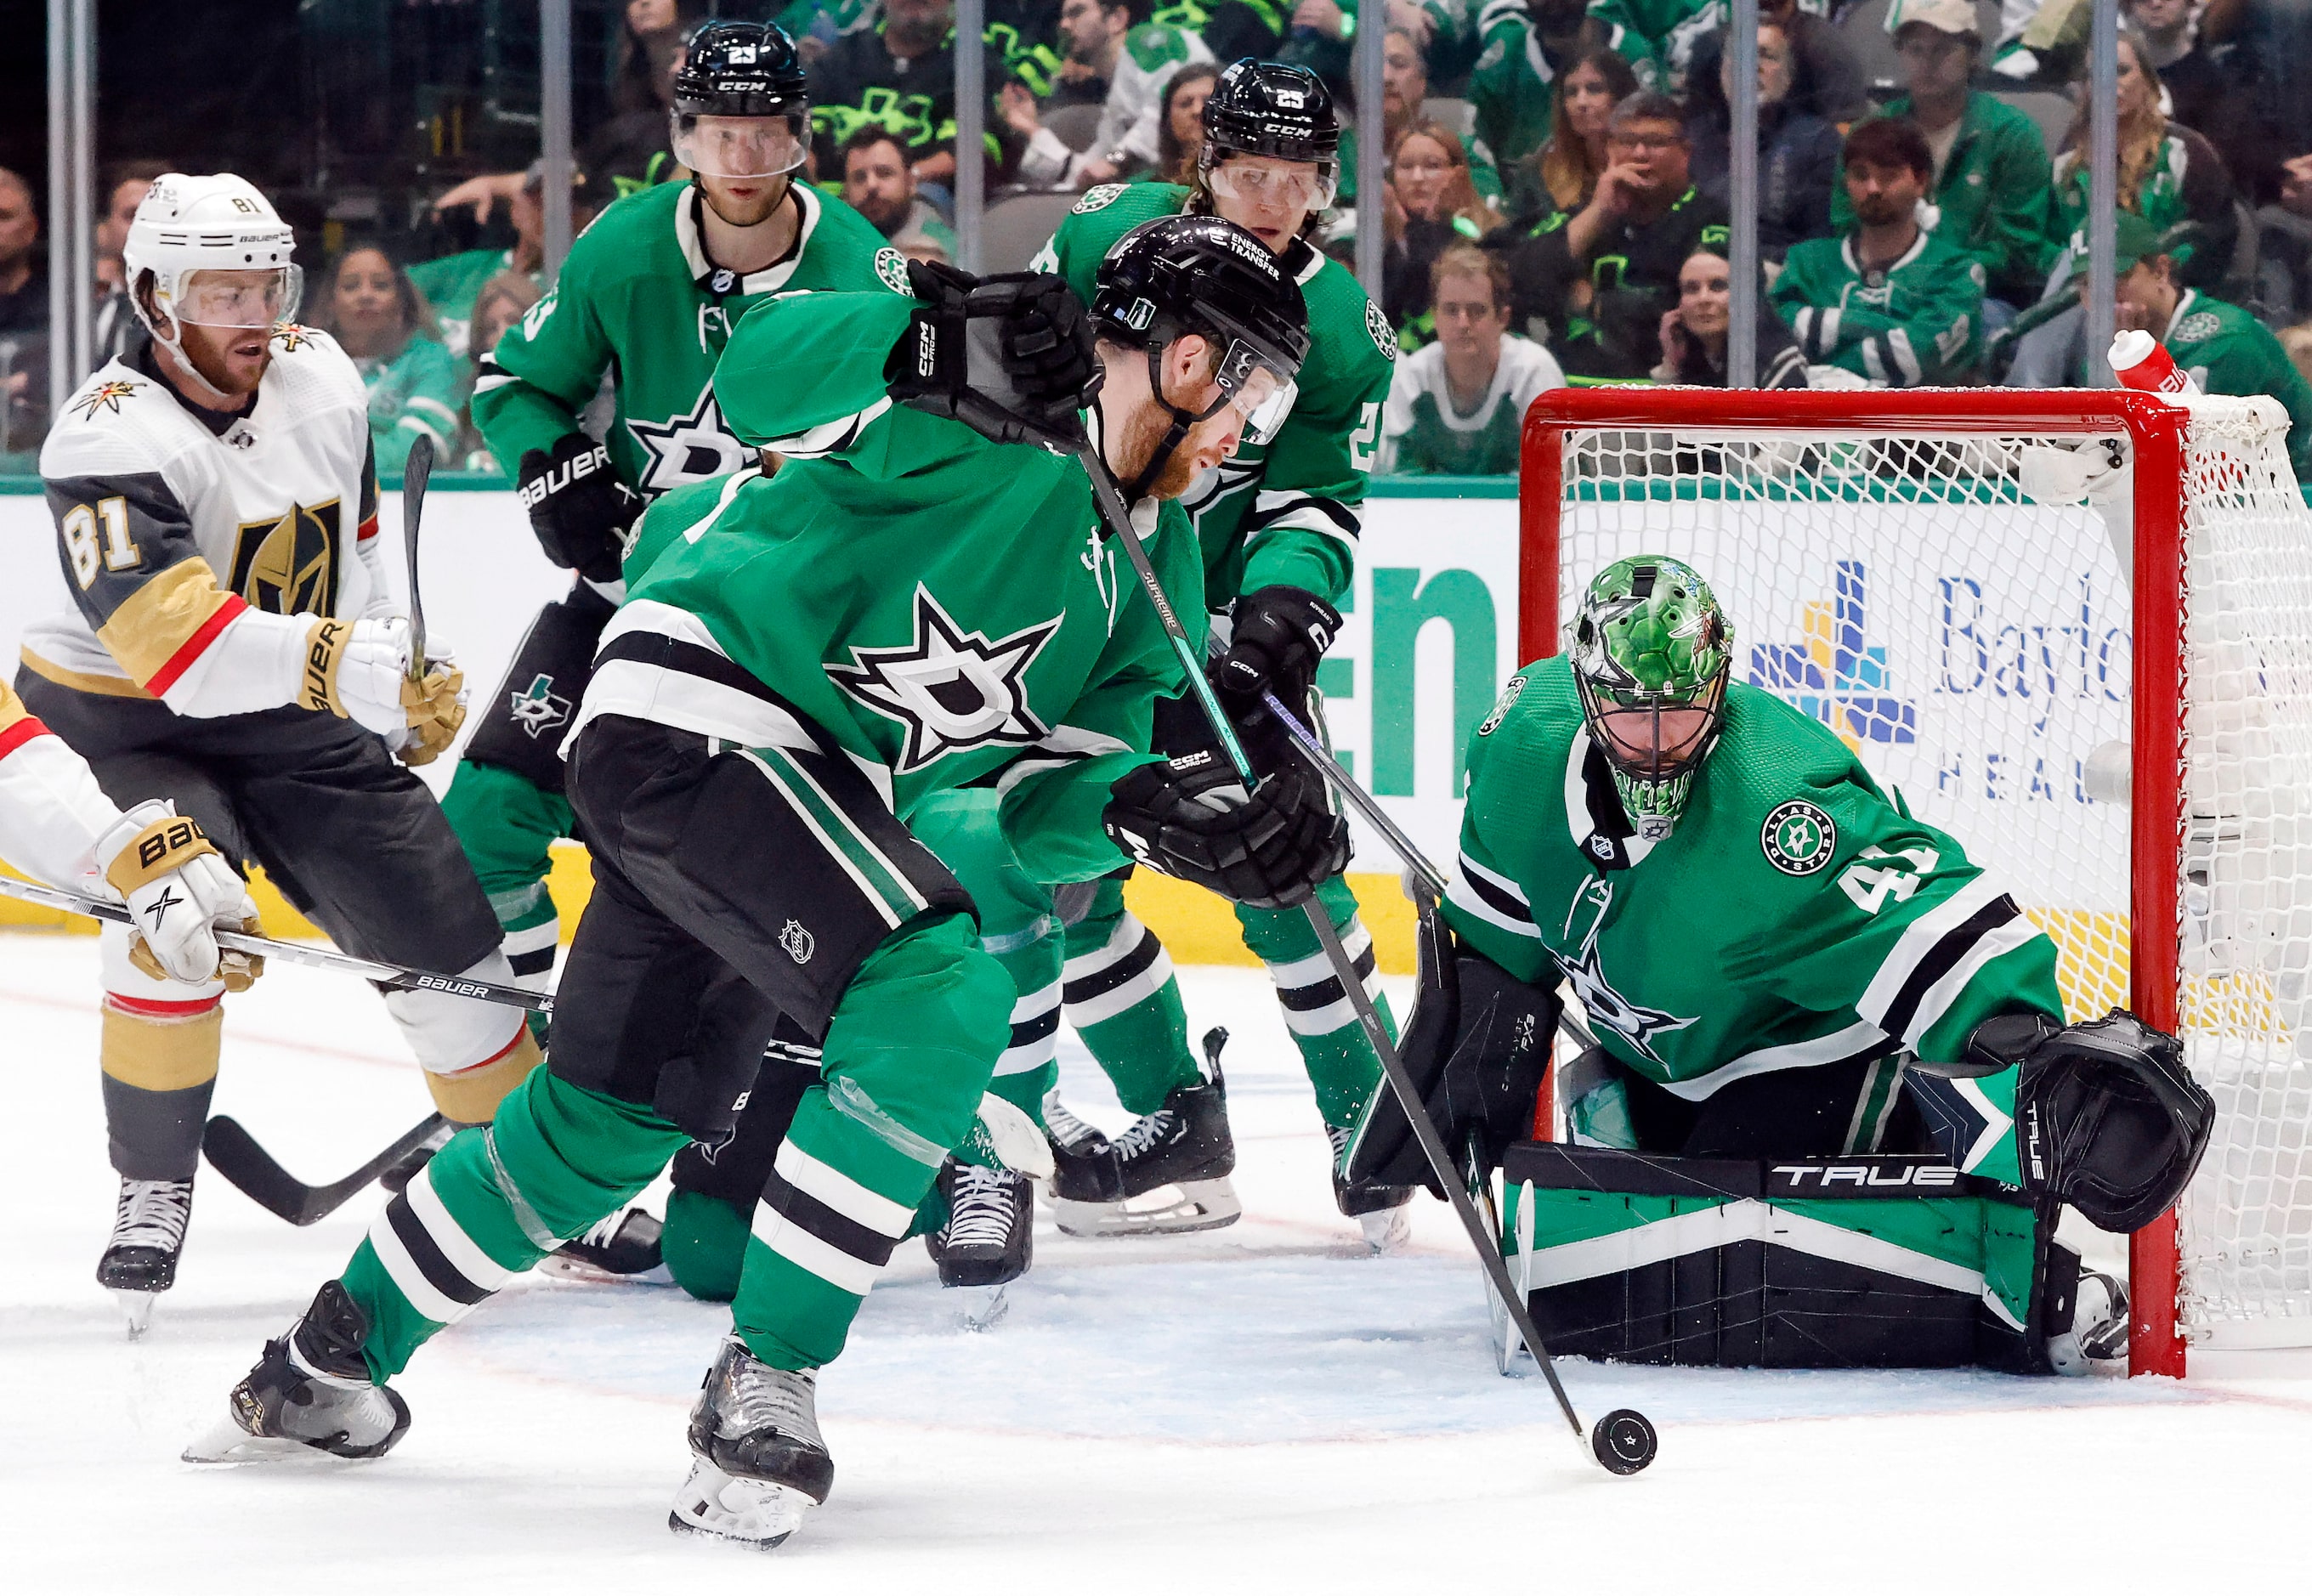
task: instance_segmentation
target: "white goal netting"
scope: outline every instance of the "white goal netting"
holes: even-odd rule
[[[1713,584],[1735,627],[1737,678],[1773,691],[1831,728],[1921,816],[1953,833],[2057,942],[2070,1016],[2089,1017],[2130,1000],[2132,963],[2144,943],[2131,921],[2132,793],[2180,792],[2180,848],[2161,849],[2176,924],[2169,985],[2190,1061],[2220,1109],[2206,1158],[2180,1213],[2179,1325],[2194,1342],[2230,1346],[2312,1342],[2312,525],[2285,455],[2287,416],[2271,399],[2191,401],[2181,492],[2136,478],[2136,449],[2118,413],[2100,433],[2001,423],[1998,389],[1967,397],[1996,433],[1896,420],[1738,427],[1695,421],[1695,396],[1668,400],[1681,422],[1641,432],[1569,425],[1561,432],[1560,485],[1539,519],[1556,538],[1561,624],[1594,572],[1626,554],[1658,553],[1689,560]],[[2181,722],[2181,768],[2156,769],[2137,743],[2132,556],[2176,544],[2137,528],[2175,524],[2183,524],[2181,671],[2150,707]]]

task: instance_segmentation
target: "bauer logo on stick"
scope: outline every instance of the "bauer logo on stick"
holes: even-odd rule
[[[1778,806],[1768,815],[1761,832],[1761,846],[1769,862],[1777,869],[1792,876],[1815,874],[1829,863],[1835,854],[1837,835],[1835,824],[1826,811],[1808,801],[1796,798]]]

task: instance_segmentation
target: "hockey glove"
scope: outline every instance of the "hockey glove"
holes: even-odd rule
[[[466,717],[463,673],[446,652],[435,656],[431,650],[423,679],[415,683],[405,674],[400,684],[400,696],[407,721],[407,737],[396,751],[401,763],[409,768],[422,767],[438,757],[454,740]]]
[[[1080,412],[1098,391],[1100,374],[1087,319],[1064,280],[1047,274],[1007,274],[978,279],[939,263],[913,263],[908,269],[918,307],[886,362],[885,376],[890,396],[901,404],[964,423],[998,443],[1040,443],[1065,450],[1084,440]]]
[[[2113,1232],[2133,1232],[2168,1211],[2187,1186],[2206,1147],[2215,1112],[2213,1100],[2186,1069],[2181,1042],[2115,1008],[2102,1019],[2066,1026],[2037,1013],[2000,1016],[1977,1025],[1965,1049],[1968,1065],[2019,1068],[2015,1094],[2017,1155],[2026,1193],[2071,1205],[2097,1227]]]
[[[411,724],[401,696],[410,649],[407,622],[399,616],[347,623],[332,619],[317,620],[309,632],[296,706],[348,718],[381,737],[396,737]]]
[[[1265,781],[1250,798],[1226,763],[1210,751],[1198,751],[1166,762],[1137,767],[1115,784],[1102,820],[1110,840],[1137,862],[1205,887],[1233,901],[1258,908],[1291,907],[1308,899],[1320,883],[1341,871],[1350,856],[1347,823],[1327,807],[1322,785],[1302,772],[1283,772]]]
[[[626,537],[644,507],[642,499],[615,476],[605,447],[575,432],[557,440],[551,452],[535,449],[525,452],[520,463],[518,493],[542,549],[556,566],[574,570],[593,581],[609,582],[620,580]]]
[[[1312,689],[1318,662],[1340,632],[1341,616],[1330,605],[1302,589],[1274,584],[1239,597],[1233,607],[1230,646],[1210,667],[1213,685],[1241,705],[1257,706],[1263,693],[1272,692],[1290,708],[1305,704]]]
[[[149,798],[125,813],[99,841],[94,856],[104,863],[105,878],[126,903],[135,921],[129,956],[137,969],[153,979],[199,986],[221,980],[229,990],[245,990],[263,971],[262,957],[219,949],[212,931],[216,927],[255,933],[260,929],[257,909],[241,881],[193,819],[176,815],[172,803]]]

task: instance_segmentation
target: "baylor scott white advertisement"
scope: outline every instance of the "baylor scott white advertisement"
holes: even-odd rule
[[[2127,736],[2131,641],[2125,596],[2098,522],[2084,511],[1938,505],[1932,538],[1920,536],[1921,506],[1686,503],[1580,505],[1569,523],[1569,593],[1616,553],[1657,552],[1691,558],[1717,589],[1735,625],[1739,678],[1776,691],[1845,737],[1876,775],[2015,883],[2026,901],[2106,913],[2125,905],[2125,811],[2087,800],[2080,768],[2097,745]],[[1516,665],[1517,505],[1513,500],[1382,498],[1366,505],[1363,555],[1341,637],[1322,669],[1330,734],[1342,760],[1440,864],[1449,861],[1458,829],[1461,748]],[[540,556],[512,494],[437,490],[427,501],[425,584],[430,634],[453,646],[475,694],[493,692],[535,609],[569,583]],[[67,602],[45,504],[37,495],[0,496],[0,535],[12,580],[0,583],[0,645],[13,657],[24,618]],[[381,513],[388,580],[401,587],[398,495],[387,494]],[[1393,870],[1387,847],[1359,827],[1357,868]]]

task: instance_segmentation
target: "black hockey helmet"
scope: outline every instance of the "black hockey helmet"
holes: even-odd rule
[[[1131,492],[1136,499],[1192,426],[1233,402],[1245,413],[1247,440],[1258,444],[1272,438],[1296,398],[1296,378],[1309,348],[1307,310],[1300,288],[1268,249],[1245,230],[1215,216],[1176,214],[1147,222],[1123,235],[1099,266],[1090,318],[1097,336],[1147,352],[1152,390],[1175,417],[1169,437]],[[1214,374],[1223,395],[1201,413],[1187,411],[1164,396],[1160,376],[1161,353],[1178,338],[1192,334],[1210,338],[1222,352]]]
[[[1337,157],[1339,133],[1331,95],[1320,77],[1305,67],[1245,57],[1226,68],[1215,83],[1202,112],[1205,140],[1201,159],[1207,165],[1231,152],[1320,164],[1330,170]]]
[[[716,20],[702,24],[690,37],[683,66],[673,75],[671,105],[676,117],[808,117],[808,76],[791,38],[775,23]]]

